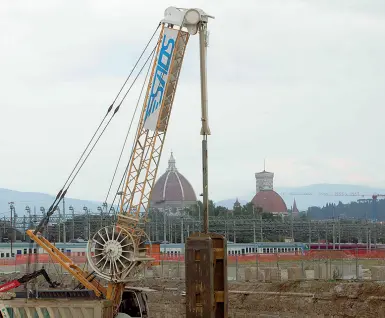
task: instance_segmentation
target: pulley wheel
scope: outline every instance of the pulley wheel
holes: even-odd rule
[[[132,235],[126,230],[116,225],[112,225],[98,230],[88,242],[87,251],[87,257],[89,265],[99,277],[116,282],[124,282],[128,280],[128,276],[130,272],[135,265],[136,245]]]

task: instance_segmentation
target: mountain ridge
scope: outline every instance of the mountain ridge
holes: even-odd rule
[[[289,209],[292,205],[295,198],[298,207],[302,212],[311,206],[317,206],[321,207],[329,203],[337,203],[340,201],[346,203],[363,198],[369,198],[376,193],[385,193],[385,189],[377,188],[366,186],[346,184],[333,184],[323,183],[319,184],[313,184],[305,186],[293,187],[276,187],[275,191],[281,195]],[[28,204],[32,213],[40,214],[40,207],[47,209],[53,203],[55,196],[50,194],[30,191],[26,192],[10,189],[6,189],[0,188],[0,217],[9,216],[9,206],[8,202],[15,202],[16,213],[21,216],[26,214],[25,208]],[[68,207],[72,205],[76,213],[84,213],[83,207],[87,206],[91,212],[96,212],[99,206],[102,206],[102,202],[91,200],[69,198],[65,198],[66,213],[69,213]],[[219,200],[214,203],[231,209],[237,197],[241,205],[251,201],[255,193],[251,192],[250,193],[233,197],[234,198]],[[336,195],[343,193],[350,194],[355,193],[358,195]],[[331,194],[333,195],[325,195],[325,193]],[[63,208],[61,203],[60,208]]]

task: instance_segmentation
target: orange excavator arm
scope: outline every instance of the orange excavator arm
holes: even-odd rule
[[[37,234],[35,235],[33,230],[27,230],[26,234],[43,249],[51,256],[53,260],[57,262],[66,270],[71,274],[87,289],[94,291],[95,295],[99,297],[107,294],[107,289],[103,286],[96,280],[87,272],[83,270],[77,265],[67,256],[63,253],[45,238]]]

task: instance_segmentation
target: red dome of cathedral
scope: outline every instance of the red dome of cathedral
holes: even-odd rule
[[[191,185],[187,179],[178,171],[175,164],[175,160],[172,153],[168,162],[168,167],[166,171],[156,182],[152,191],[151,198],[151,206],[153,207],[166,205],[177,206],[187,206],[192,204],[196,205],[197,200],[196,195]]]
[[[261,190],[256,194],[252,200],[252,202],[255,207],[259,207],[263,209],[263,212],[278,213],[286,213],[287,211],[287,207],[284,201],[280,195],[276,192],[273,190]]]

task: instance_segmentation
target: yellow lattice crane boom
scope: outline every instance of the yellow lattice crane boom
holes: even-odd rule
[[[143,243],[149,239],[144,231],[138,226],[139,221],[146,220],[152,190],[155,180],[169,122],[179,77],[187,44],[191,34],[201,33],[201,38],[205,39],[207,32],[207,23],[209,16],[200,9],[182,9],[171,7],[165,11],[165,16],[161,23],[161,29],[146,95],[140,117],[133,148],[122,193],[120,208],[117,218],[117,224],[99,230],[89,243],[87,253],[89,264],[98,276],[118,282],[124,282],[130,279],[132,271],[149,260]],[[208,115],[203,113],[202,117]]]

